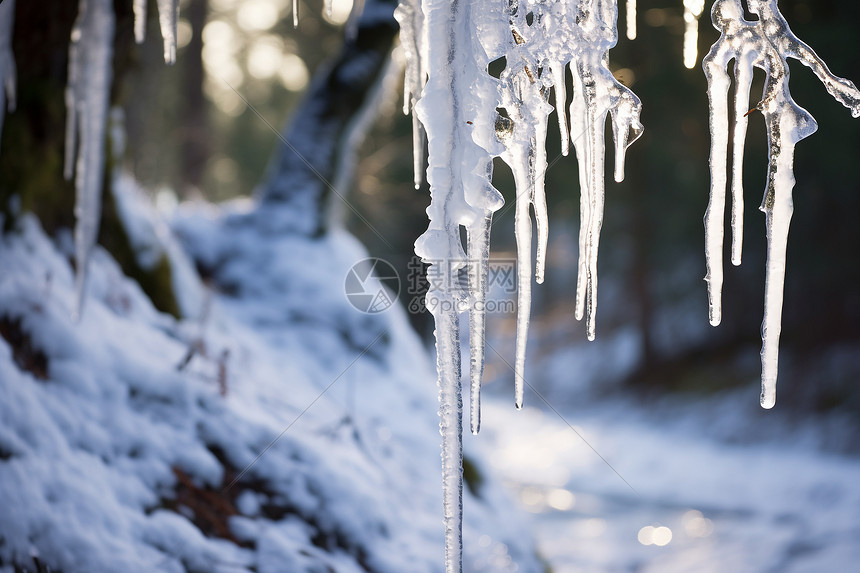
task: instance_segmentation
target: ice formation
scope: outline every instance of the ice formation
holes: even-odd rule
[[[794,148],[797,142],[813,134],[818,128],[814,118],[794,102],[789,92],[789,71],[787,57],[795,58],[811,68],[832,96],[850,110],[853,117],[860,117],[860,93],[852,82],[835,76],[809,46],[794,36],[777,6],[777,0],[749,0],[748,8],[759,20],[745,21],[739,0],[717,0],[712,9],[712,22],[721,35],[704,60],[703,65],[709,86],[710,126],[712,137],[710,162],[711,180],[710,201],[705,215],[706,259],[710,323],[715,326],[721,322],[722,261],[728,139],[730,131],[728,93],[731,81],[727,69],[730,61],[735,59],[734,124],[732,182],[732,262],[737,266],[741,261],[742,220],[743,216],[742,162],[753,67],[761,68],[766,75],[762,99],[754,108],[764,115],[767,131],[769,164],[767,182],[761,209],[766,214],[767,258],[765,305],[762,329],[762,408],[773,408],[775,397],[787,238],[793,208],[792,191],[795,181],[793,173]]]
[[[77,279],[77,299],[75,315],[79,316],[82,311],[89,255],[96,242],[101,214],[101,198],[105,159],[105,141],[112,75],[112,64],[115,17],[111,0],[80,0],[78,15],[72,31],[69,55],[68,83],[65,96],[67,110],[64,175],[68,180],[75,176],[76,197],[75,260]],[[176,33],[178,13],[178,0],[158,0],[159,19],[164,41],[164,57],[168,64],[174,63],[176,55]],[[142,42],[145,37],[146,1],[134,0],[133,9],[135,19],[134,30],[136,42]]]
[[[156,0],[159,13],[159,24],[162,34],[164,45],[164,58],[166,63],[171,65],[175,63],[177,46],[177,31],[179,8],[179,0]],[[139,44],[145,40],[147,13],[147,0],[133,0],[134,26],[135,41]]]
[[[689,69],[693,69],[696,63],[698,54],[698,26],[699,19],[704,9],[705,0],[684,0],[684,13],[685,29],[683,41],[683,59],[685,67]]]
[[[72,31],[69,59],[68,85],[66,89],[67,122],[66,129],[65,174],[68,180],[75,174],[76,197],[75,258],[77,277],[77,298],[76,315],[80,314],[83,304],[88,260],[97,237],[101,208],[101,197],[105,160],[104,145],[112,75],[112,60],[115,19],[112,0],[80,0],[79,12]]]
[[[159,23],[162,34],[164,45],[164,58],[166,63],[172,65],[176,61],[177,38],[177,28],[179,8],[179,0],[157,0],[157,5],[159,13]]]
[[[636,0],[627,0],[626,5],[626,21],[627,37],[630,41],[636,39],[637,33],[637,9]]]
[[[3,122],[6,110],[14,111],[16,106],[16,67],[11,45],[14,19],[15,0],[8,0],[4,3],[0,3],[0,135],[2,135]]]
[[[426,82],[427,72],[424,66],[427,60],[424,24],[424,16],[419,2],[409,1],[402,1],[395,10],[394,15],[401,28],[400,37],[400,42],[406,62],[406,68],[404,82],[404,100],[403,111],[407,116],[413,110]],[[419,189],[422,179],[422,175],[425,135],[417,114],[412,114],[413,128],[413,168],[415,189]]]
[[[535,280],[543,281],[548,230],[544,183],[547,162],[545,144],[551,107],[549,99],[554,90],[564,155],[572,138],[580,164],[581,195],[580,274],[577,290],[577,318],[587,317],[588,337],[593,340],[598,239],[603,217],[604,128],[610,113],[615,143],[615,179],[622,180],[625,148],[641,134],[639,98],[614,78],[608,68],[608,51],[617,41],[617,6],[615,0],[582,0],[574,3],[560,2],[495,1],[402,0],[395,14],[402,27],[401,41],[407,62],[404,109],[418,112],[414,135],[416,186],[419,182],[425,132],[429,156],[427,174],[431,192],[428,229],[416,242],[416,252],[429,265],[427,306],[435,317],[440,398],[447,571],[460,571],[462,544],[459,533],[462,516],[462,408],[459,312],[469,311],[471,430],[476,434],[480,427],[480,388],[484,362],[485,312],[492,215],[504,202],[491,183],[493,157],[499,156],[511,166],[516,186],[515,230],[518,250],[517,289],[518,310],[515,367],[515,403],[518,408],[523,404],[524,368],[532,273],[532,208],[536,226]],[[565,78],[569,66],[573,75],[574,93],[567,122]],[[489,63],[504,58],[505,68],[497,80],[488,73]],[[463,274],[468,278],[468,289],[460,288]],[[461,226],[466,230],[466,245],[461,244]]]
[[[134,28],[135,41],[139,44],[145,41],[147,9],[148,0],[133,0]]]

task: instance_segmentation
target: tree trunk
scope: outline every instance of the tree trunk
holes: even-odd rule
[[[393,15],[397,0],[367,0],[362,15],[355,24],[353,34],[348,31],[341,53],[322,71],[317,73],[302,103],[283,133],[282,142],[271,163],[269,175],[260,195],[262,215],[279,230],[289,230],[313,236],[323,235],[327,227],[327,213],[332,194],[346,203],[347,184],[352,168],[352,132],[363,123],[364,112],[373,110],[375,92],[387,68],[393,43],[399,29]]]

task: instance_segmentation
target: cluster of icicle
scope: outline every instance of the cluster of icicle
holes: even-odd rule
[[[492,215],[504,204],[501,195],[491,184],[493,158],[499,156],[510,166],[515,177],[518,305],[515,368],[515,404],[522,408],[532,269],[532,225],[530,207],[534,210],[537,232],[534,279],[543,281],[547,239],[547,211],[543,185],[547,164],[545,147],[553,88],[564,155],[572,139],[579,161],[581,189],[580,257],[576,301],[576,318],[586,318],[588,339],[594,339],[597,283],[597,256],[604,201],[604,128],[610,114],[615,143],[615,180],[622,181],[625,150],[641,133],[639,98],[614,78],[607,66],[609,49],[617,43],[617,0],[581,0],[573,2],[509,0],[402,0],[394,15],[401,25],[401,41],[406,57],[405,110],[414,112],[416,187],[420,182],[425,133],[428,155],[427,179],[430,185],[429,228],[416,242],[416,252],[429,265],[427,306],[435,318],[440,396],[447,571],[461,570],[462,481],[461,477],[462,413],[459,312],[469,311],[471,430],[476,434],[480,426],[480,390],[485,348],[485,313]],[[568,67],[572,71],[574,91],[567,121],[565,77]],[[488,73],[488,64],[502,57],[507,65],[498,79]],[[466,245],[461,242],[461,227],[465,227]]]
[[[75,176],[76,198],[75,213],[76,217],[75,238],[76,286],[77,301],[74,316],[79,317],[83,307],[88,261],[97,237],[101,212],[101,198],[105,159],[105,143],[110,97],[115,19],[112,0],[80,0],[78,16],[73,27],[70,46],[68,84],[66,90],[67,122],[66,126],[65,175],[68,180]],[[159,20],[164,42],[164,59],[169,64],[174,63],[176,56],[176,39],[178,12],[178,0],[158,0]],[[140,44],[145,39],[147,0],[133,0],[135,40]]]
[[[766,75],[762,99],[754,108],[764,115],[768,140],[769,164],[767,182],[761,209],[766,214],[767,258],[765,308],[762,329],[762,408],[773,408],[775,398],[787,238],[793,208],[792,191],[795,181],[793,173],[794,148],[797,142],[813,134],[818,128],[814,118],[794,102],[789,91],[788,57],[794,58],[811,68],[835,99],[851,110],[853,118],[860,116],[860,92],[850,81],[834,76],[812,49],[793,34],[778,9],[777,0],[748,0],[748,9],[759,19],[747,22],[739,0],[716,0],[712,10],[712,22],[722,34],[703,61],[709,87],[711,146],[710,166],[711,180],[710,200],[705,218],[707,275],[710,323],[715,326],[721,322],[721,296],[723,277],[722,261],[728,139],[731,132],[727,99],[731,80],[727,71],[729,62],[734,59],[734,94],[732,192],[731,224],[732,232],[731,260],[735,266],[741,263],[743,220],[742,165],[753,67],[761,68]]]

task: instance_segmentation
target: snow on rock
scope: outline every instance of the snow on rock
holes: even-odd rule
[[[762,326],[762,408],[773,408],[775,401],[787,237],[793,208],[792,191],[795,181],[793,173],[794,149],[796,143],[817,131],[817,123],[809,113],[794,102],[789,91],[789,70],[787,58],[794,58],[811,68],[832,96],[850,110],[853,117],[860,117],[860,93],[852,82],[834,75],[812,49],[793,34],[778,8],[776,0],[757,0],[748,2],[749,11],[759,18],[754,21],[745,21],[740,0],[718,0],[712,8],[712,22],[721,35],[702,63],[708,82],[711,140],[711,184],[710,199],[705,218],[706,256],[710,323],[715,326],[721,322],[722,259],[728,137],[730,130],[727,99],[731,81],[727,71],[729,62],[735,59],[734,147],[732,177],[732,229],[733,233],[732,262],[740,265],[743,208],[742,162],[753,67],[761,68],[766,75],[762,99],[754,108],[764,114],[768,140],[768,177],[761,209],[766,214],[766,233],[768,245],[764,320]]]
[[[80,0],[78,15],[73,28],[70,45],[68,81],[65,95],[67,112],[65,152],[65,178],[70,179],[74,174],[76,191],[75,214],[76,218],[75,239],[76,247],[75,252],[77,301],[73,313],[78,316],[82,310],[85,296],[89,258],[97,237],[101,212],[101,198],[105,161],[105,140],[112,74],[112,62],[115,19],[111,0]]]
[[[15,110],[16,104],[16,67],[11,45],[14,20],[15,0],[8,0],[4,3],[0,3],[0,134],[1,136],[4,118],[7,109],[11,112]]]
[[[66,573],[104,571],[256,571],[260,573],[324,571],[439,572],[443,545],[439,524],[437,431],[432,410],[432,366],[399,307],[378,315],[363,314],[351,307],[341,288],[349,267],[368,255],[354,239],[341,230],[313,240],[297,234],[266,235],[249,223],[250,208],[235,204],[222,210],[212,207],[182,208],[175,225],[187,249],[218,288],[205,318],[181,321],[157,312],[137,286],[100,247],[91,254],[88,310],[75,325],[68,317],[77,302],[68,235],[51,242],[33,217],[23,216],[17,228],[0,238],[0,420],[0,565],[31,567],[34,555],[51,570]],[[465,567],[470,571],[540,571],[527,538],[499,486],[485,477],[477,498],[467,492]],[[495,544],[506,547],[507,564],[496,568]],[[156,231],[139,221],[136,244]],[[180,274],[195,274],[187,259],[171,259],[172,266],[187,266]],[[495,540],[489,549],[476,541],[483,535]],[[130,213],[146,210],[142,201]],[[125,194],[132,182],[120,182]]]

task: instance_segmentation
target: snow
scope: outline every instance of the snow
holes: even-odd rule
[[[437,431],[433,414],[432,365],[400,308],[365,316],[351,306],[340,288],[351,264],[368,256],[353,238],[341,230],[313,240],[293,233],[275,235],[255,227],[256,205],[245,201],[224,207],[182,206],[172,225],[199,267],[209,269],[230,292],[211,292],[210,308],[204,317],[179,320],[157,312],[137,286],[99,246],[92,250],[86,312],[75,325],[68,316],[76,304],[75,280],[68,256],[74,248],[67,233],[52,243],[29,215],[0,240],[0,318],[4,339],[0,344],[0,560],[3,566],[32,563],[32,554],[53,571],[321,571],[439,572],[443,543],[439,522]],[[486,474],[478,497],[465,492],[465,571],[493,571],[491,554],[477,540],[486,535],[504,545],[519,571],[539,572],[527,535],[500,486]],[[204,287],[188,259],[171,259],[172,270],[191,279],[176,286],[180,300],[200,300]],[[160,231],[148,224],[157,216],[150,211],[132,226],[135,245],[158,241]],[[116,185],[132,217],[148,211],[131,180]],[[205,507],[226,504],[218,534],[218,519],[207,521]],[[479,469],[486,466],[479,452],[467,454]],[[225,394],[217,378],[226,369]],[[200,349],[185,362],[191,346]]]
[[[764,318],[762,325],[762,392],[760,401],[763,409],[775,406],[783,288],[788,231],[793,208],[792,191],[795,182],[793,170],[795,144],[815,133],[818,125],[809,113],[794,102],[789,91],[788,57],[796,58],[812,69],[832,96],[850,110],[853,117],[860,117],[860,93],[852,82],[833,75],[811,48],[793,35],[774,0],[749,2],[749,11],[759,18],[751,22],[743,19],[743,10],[738,0],[718,0],[712,8],[712,21],[721,35],[702,63],[708,82],[711,134],[711,194],[705,217],[706,257],[710,323],[716,327],[721,321],[722,261],[727,152],[729,128],[727,97],[731,82],[727,70],[730,60],[736,61],[734,153],[732,175],[733,206],[732,211],[732,262],[740,265],[743,204],[742,175],[743,144],[747,123],[743,115],[749,104],[749,91],[754,66],[765,70],[766,77],[762,99],[754,108],[764,115],[768,137],[768,177],[761,209],[766,214],[766,235],[768,244]]]
[[[11,46],[14,21],[15,0],[10,0],[0,5],[0,135],[2,135],[3,123],[6,111],[13,112],[16,106],[16,68]]]
[[[566,573],[630,571],[682,573],[693,571],[753,573],[772,572],[850,571],[860,556],[860,492],[856,486],[860,477],[856,414],[838,409],[815,415],[785,408],[765,412],[750,400],[756,389],[718,390],[709,393],[637,391],[625,384],[641,365],[639,330],[629,317],[621,325],[607,328],[595,342],[587,342],[562,318],[538,314],[532,328],[537,348],[531,355],[527,406],[520,413],[512,410],[503,384],[512,369],[503,359],[490,355],[484,401],[484,429],[479,441],[487,450],[493,469],[517,497],[520,508],[532,514],[531,524],[541,555],[553,572]],[[493,316],[488,344],[499,349],[511,345],[513,318]],[[686,309],[677,317],[705,332],[710,327]],[[662,349],[677,343],[656,330],[655,341]],[[857,357],[857,344],[846,343],[844,353]],[[698,345],[682,335],[680,345]],[[614,287],[611,273],[602,287]],[[674,303],[656,312],[676,311]],[[844,374],[847,365],[832,366]],[[822,356],[821,366],[832,361]]]
[[[811,430],[789,420],[761,422],[780,426],[784,436],[778,441],[756,443],[742,437],[740,443],[729,443],[704,434],[703,421],[720,428],[735,428],[744,421],[727,413],[737,410],[737,394],[709,401],[638,405],[630,401],[590,402],[570,408],[555,404],[563,419],[542,404],[515,415],[494,395],[485,402],[487,425],[483,438],[493,451],[493,467],[511,486],[524,509],[530,512],[540,551],[555,573],[631,571],[674,573],[735,571],[739,573],[850,570],[860,557],[858,545],[860,496],[856,485],[860,479],[860,463],[856,458],[823,453],[785,437]],[[636,494],[589,448],[583,437],[636,489]],[[672,536],[654,544],[656,529]],[[753,418],[755,412],[745,412],[742,417]]]

